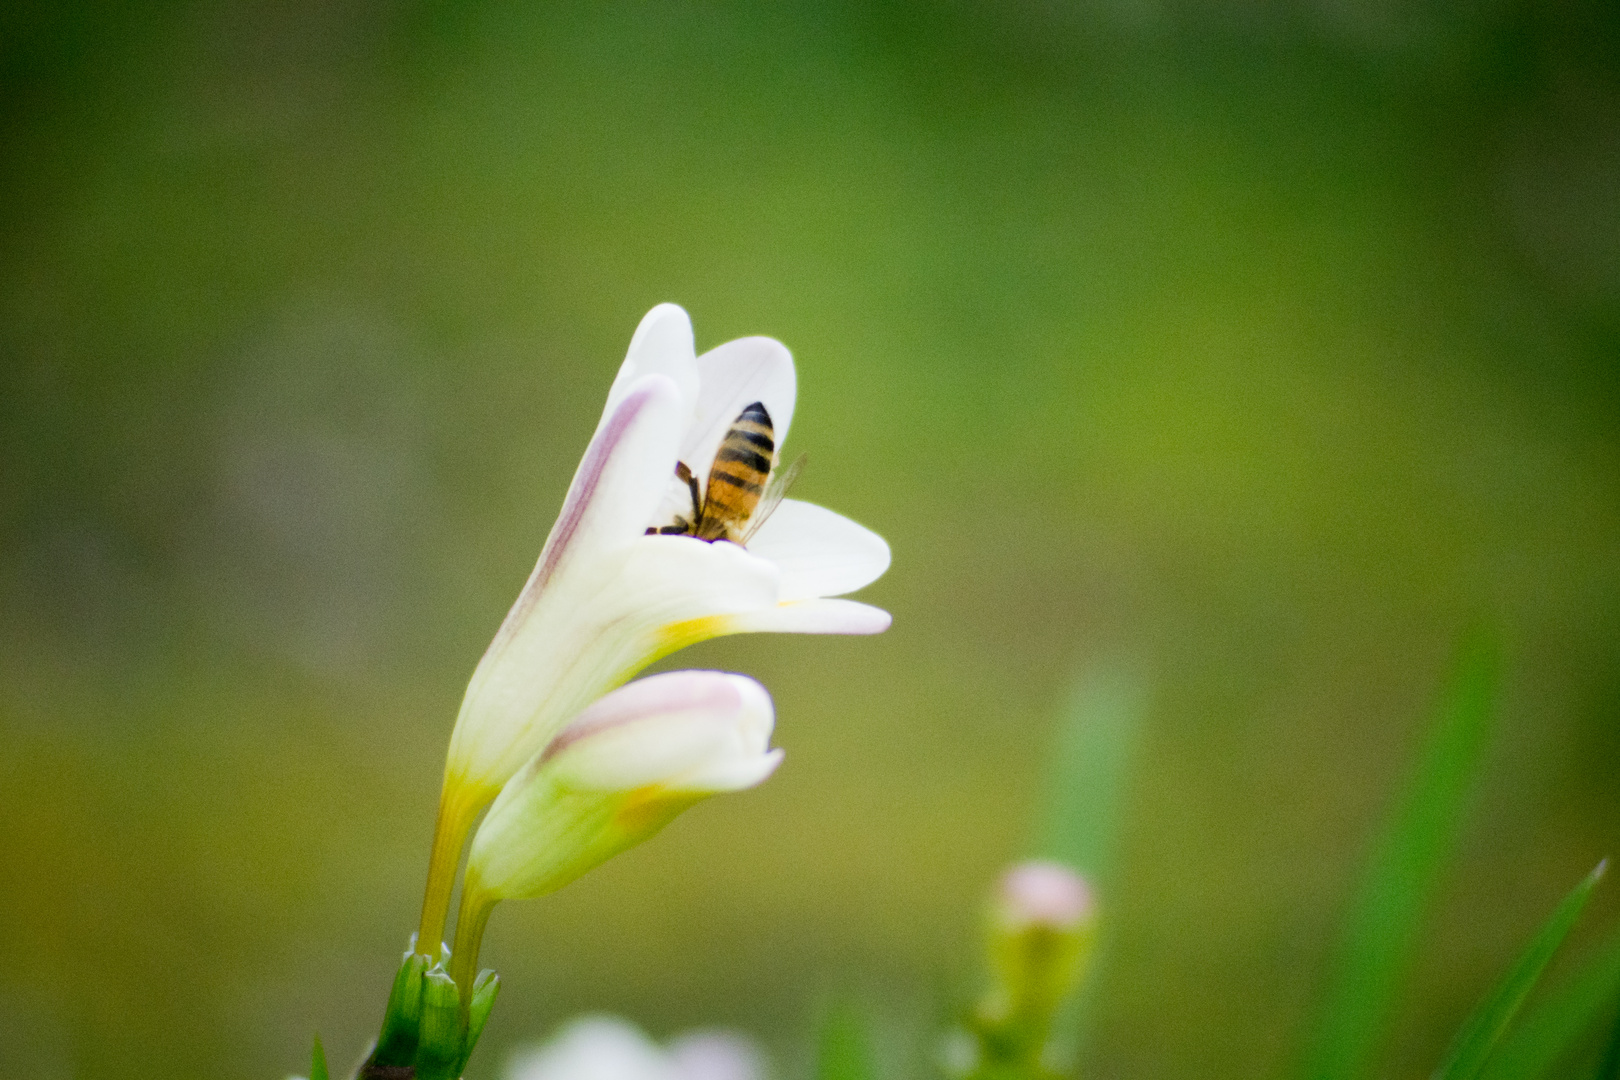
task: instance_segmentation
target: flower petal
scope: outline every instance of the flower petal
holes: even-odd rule
[[[747,545],[753,553],[776,564],[782,572],[779,600],[784,603],[820,597],[837,596],[862,588],[883,574],[890,564],[890,549],[882,537],[840,514],[814,504],[791,499],[784,500]]]
[[[893,619],[888,612],[870,605],[843,599],[812,599],[778,605],[774,608],[731,616],[725,619],[723,633],[772,632],[864,635],[884,632],[890,625]]]
[[[662,374],[674,380],[688,409],[699,399],[700,375],[696,362],[693,330],[687,313],[677,305],[664,302],[644,315],[633,336],[625,358],[610,389],[599,430],[618,404],[639,379],[649,374]],[[693,417],[688,412],[682,418],[689,425]]]
[[[764,1054],[752,1039],[739,1033],[720,1029],[691,1031],[676,1037],[669,1044],[668,1051],[681,1075],[681,1080],[766,1080],[770,1073]]]
[[[678,790],[730,790],[695,786],[690,780],[745,759],[754,760],[765,754],[774,719],[774,709],[765,688],[747,677],[714,671],[684,671],[659,674],[619,688],[589,707],[550,744],[541,757],[541,767],[553,769],[573,788],[623,792],[648,785],[667,784]]]
[[[696,358],[696,368],[701,378],[693,420],[680,446],[680,460],[687,463],[702,484],[705,480],[724,435],[745,407],[756,401],[763,403],[771,417],[777,451],[784,445],[793,415],[796,397],[796,375],[790,351],[777,340],[754,336],[730,341]]]
[[[669,378],[655,375],[638,380],[604,421],[576,471],[563,506],[534,569],[485,656],[486,662],[505,645],[536,602],[539,592],[563,566],[583,551],[587,555],[624,549],[642,533],[645,520],[661,498],[664,487],[663,472],[680,429],[680,402],[677,388]]]
[[[509,1080],[679,1080],[679,1074],[667,1054],[636,1028],[624,1021],[611,1016],[587,1016],[568,1022],[546,1046],[514,1058],[506,1071]]]
[[[503,630],[471,680],[452,739],[446,775],[500,785],[550,742],[560,729],[589,704],[657,658],[686,645],[723,633],[726,618],[775,606],[780,575],[774,565],[731,543],[705,543],[686,536],[640,536],[614,557],[582,558],[555,574],[524,617],[508,616],[514,630]],[[687,630],[672,636],[666,629],[673,623]]]
[[[742,791],[757,786],[772,775],[783,760],[784,750],[777,748],[760,755],[719,757],[668,783],[667,788],[672,791],[699,793],[722,793]]]

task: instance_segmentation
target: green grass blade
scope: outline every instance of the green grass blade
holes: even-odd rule
[[[1415,775],[1376,847],[1352,908],[1303,1072],[1311,1080],[1361,1080],[1385,1038],[1396,994],[1409,966],[1419,932],[1480,769],[1493,723],[1499,676],[1499,660],[1493,637],[1475,632],[1464,640],[1451,678],[1443,694],[1428,745]]]
[[[329,1080],[329,1072],[322,1044],[317,1034],[313,1043],[311,1070],[309,1080]]]
[[[1125,788],[1146,711],[1146,696],[1140,681],[1121,667],[1103,666],[1087,671],[1077,680],[1069,706],[1058,731],[1047,786],[1046,804],[1038,832],[1037,854],[1073,866],[1105,893],[1117,851]]]
[[[1435,1080],[1474,1080],[1481,1075],[1493,1049],[1576,921],[1607,867],[1606,859],[1568,894],[1515,963],[1461,1030],[1446,1063],[1434,1075]]]
[[[824,1015],[817,1037],[815,1080],[876,1080],[877,1073],[873,1053],[870,1018],[865,1010],[852,1000],[841,999],[834,1002]]]
[[[1600,1016],[1607,1014],[1620,996],[1620,929],[1612,933],[1570,978],[1545,998],[1505,1037],[1485,1069],[1484,1080],[1538,1080],[1571,1051],[1581,1036],[1594,1028]]]
[[[1127,788],[1147,714],[1148,696],[1143,680],[1127,665],[1107,663],[1091,667],[1076,679],[1067,708],[1057,728],[1047,778],[1043,812],[1037,826],[1035,854],[1076,868],[1097,890],[1104,908],[1103,940],[1098,945],[1098,957],[1107,957],[1107,907],[1111,900]],[[1053,1023],[1052,1038],[1062,1058],[1080,1055],[1087,1039],[1089,1019],[1095,1010],[1095,980],[1087,980],[1063,1007]]]
[[[1617,1016],[1602,1058],[1595,1076],[1595,1080],[1620,1080],[1620,1016]]]

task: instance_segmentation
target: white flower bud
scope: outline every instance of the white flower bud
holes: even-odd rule
[[[783,752],[768,748],[775,715],[765,688],[747,677],[717,672],[692,671],[661,674],[629,685],[601,699],[561,732],[549,747],[507,783],[474,838],[466,878],[469,892],[493,900],[538,896],[555,890],[614,854],[652,835],[687,807],[711,794],[748,788],[762,782],[778,766]]]

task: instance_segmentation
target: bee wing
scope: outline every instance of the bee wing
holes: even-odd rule
[[[773,471],[756,507],[744,525],[740,542],[745,545],[765,522],[780,503],[802,470],[807,460],[807,454],[801,454],[787,466]]]

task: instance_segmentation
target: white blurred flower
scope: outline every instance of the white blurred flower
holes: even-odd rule
[[[612,1016],[587,1016],[566,1023],[548,1043],[513,1055],[507,1067],[504,1080],[766,1080],[764,1055],[753,1041],[738,1033],[714,1030],[690,1033],[673,1040],[666,1051],[630,1023]]]
[[[764,1080],[769,1071],[764,1054],[755,1041],[737,1032],[723,1029],[704,1029],[677,1036],[669,1043],[669,1052],[683,1080]]]
[[[561,728],[597,698],[662,656],[711,637],[754,631],[868,634],[886,630],[891,618],[883,610],[837,597],[875,581],[889,566],[889,548],[877,534],[827,509],[786,499],[744,546],[677,535],[647,535],[647,530],[668,522],[677,498],[676,462],[685,462],[702,485],[725,433],[746,404],[763,402],[772,418],[777,447],[785,441],[794,411],[796,380],[791,354],[779,343],[763,336],[738,339],[697,357],[689,318],[680,307],[664,303],[642,319],[540,559],[469,683],[450,741],[419,939],[430,955],[442,932],[457,862],[470,826],[508,780],[546,747]]]

